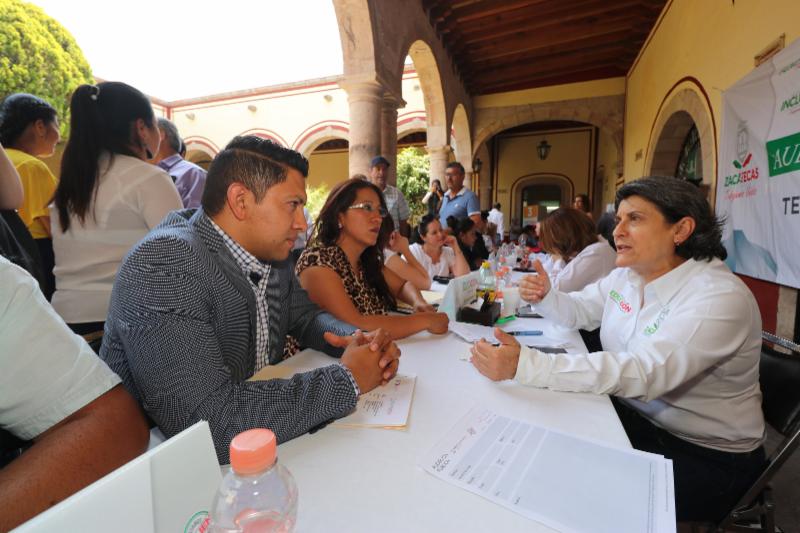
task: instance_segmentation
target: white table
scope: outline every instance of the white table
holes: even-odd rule
[[[548,531],[552,530],[471,493],[434,478],[416,466],[419,456],[429,449],[474,405],[484,406],[506,415],[627,448],[630,444],[608,398],[588,394],[552,392],[519,385],[514,382],[495,383],[481,376],[469,362],[460,360],[470,346],[451,334],[439,336],[422,333],[399,342],[402,352],[400,373],[417,375],[416,389],[406,430],[357,429],[329,426],[314,434],[302,436],[279,446],[278,459],[292,471],[299,488],[298,532],[517,532]],[[574,346],[584,347],[579,334],[553,326],[544,319],[524,319],[532,329],[543,329],[546,335],[567,340]],[[301,369],[322,366],[331,362],[331,358],[307,349],[281,364]]]

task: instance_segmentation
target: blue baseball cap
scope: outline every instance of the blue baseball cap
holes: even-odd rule
[[[370,167],[371,168],[375,167],[381,164],[386,165],[384,166],[389,167],[390,163],[385,157],[381,156],[376,156],[371,160]]]

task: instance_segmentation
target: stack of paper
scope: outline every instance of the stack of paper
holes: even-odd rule
[[[453,427],[418,463],[425,471],[447,482],[484,497],[515,512],[564,532],[619,533],[658,533],[676,530],[672,462],[662,456],[631,450],[619,449],[496,414],[484,408],[474,408]]]
[[[349,416],[336,420],[332,425],[344,427],[368,427],[390,429],[402,429],[407,426],[409,413],[414,391],[416,376],[398,374],[388,383],[360,396],[355,411]]]
[[[461,322],[451,321],[448,326],[450,331],[454,333],[466,342],[473,343],[483,339],[492,344],[500,344],[495,336],[493,327]],[[516,339],[520,344],[539,349],[543,351],[557,351],[562,353],[566,350],[559,350],[569,346],[568,343],[542,335],[532,335],[530,336],[517,336]],[[531,328],[512,324],[508,324],[500,329],[509,332],[529,329]]]

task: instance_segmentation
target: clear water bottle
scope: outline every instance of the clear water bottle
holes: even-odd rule
[[[232,441],[230,447],[231,470],[224,477],[211,508],[209,527],[209,533],[287,533],[293,531],[296,519],[298,496],[296,484],[290,472],[276,461],[276,439],[272,431],[265,429],[252,429],[236,436]]]
[[[495,277],[490,264],[488,261],[483,261],[479,270],[478,291],[478,296],[486,301],[493,302],[496,296],[496,284]]]

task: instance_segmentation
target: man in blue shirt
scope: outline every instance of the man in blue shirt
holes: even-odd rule
[[[461,218],[470,217],[478,226],[482,222],[481,218],[479,201],[474,192],[468,189],[463,186],[465,175],[464,167],[459,162],[452,162],[446,166],[445,177],[448,189],[444,196],[439,214],[442,227],[446,229],[448,227],[446,221],[449,216],[453,216],[457,218]]]

